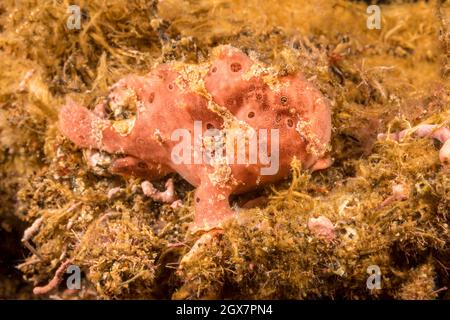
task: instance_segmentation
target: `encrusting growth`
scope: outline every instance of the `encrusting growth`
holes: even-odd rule
[[[440,161],[444,166],[448,166],[450,163],[450,129],[443,127],[439,127],[438,125],[428,124],[421,124],[410,129],[406,129],[392,134],[379,134],[378,137],[379,140],[389,138],[399,142],[409,134],[413,134],[418,137],[421,138],[429,136],[441,142],[442,146],[439,152],[439,157]]]
[[[333,241],[335,238],[335,234],[334,230],[335,228],[333,224],[328,218],[323,216],[319,216],[318,218],[310,218],[307,224],[308,228],[312,233],[318,237],[323,239],[329,242]]]
[[[397,201],[403,201],[408,199],[408,195],[409,191],[407,187],[403,184],[399,183],[392,185],[392,195],[387,198],[380,204],[380,208],[386,207],[387,206]]]
[[[154,200],[158,202],[173,204],[177,199],[176,198],[174,184],[172,179],[168,179],[165,185],[166,186],[166,190],[162,192],[157,190],[151,183],[152,182],[146,181],[142,182],[141,186],[143,191],[145,195],[150,197]]]
[[[40,287],[36,287],[33,289],[33,293],[37,295],[43,295],[47,294],[57,288],[57,287],[62,280],[64,274],[67,269],[71,264],[71,260],[66,260],[65,262],[60,265],[56,271],[54,276],[47,285]]]

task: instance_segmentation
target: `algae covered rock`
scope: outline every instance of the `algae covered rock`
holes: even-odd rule
[[[448,168],[449,92],[448,82],[449,3],[440,1],[393,1],[379,5],[382,17],[380,29],[367,27],[367,4],[362,1],[331,0],[307,1],[179,1],[113,0],[73,1],[70,9],[66,1],[6,0],[0,3],[0,218],[1,269],[12,276],[0,277],[1,298],[128,299],[189,299],[212,298],[256,299],[448,299],[450,176]],[[182,114],[170,108],[164,111],[180,124],[200,117],[218,128],[229,120],[207,110],[208,92],[215,103],[235,112],[236,117],[256,126],[278,120],[275,114],[264,119],[264,105],[254,102],[250,85],[263,85],[262,94],[281,110],[293,100],[309,99],[300,92],[305,84],[314,89],[314,96],[329,102],[330,112],[316,112],[312,132],[323,134],[318,145],[327,145],[308,161],[315,148],[307,148],[312,136],[296,141],[305,128],[289,121],[289,107],[279,121],[296,136],[285,135],[290,147],[283,154],[283,175],[260,185],[250,166],[237,175],[240,181],[252,181],[239,192],[228,192],[222,204],[234,214],[211,232],[193,235],[191,227],[200,216],[213,217],[216,207],[199,207],[196,200],[196,170],[162,167],[157,175],[139,162],[158,156],[158,150],[143,152],[133,143],[121,145],[122,139],[141,123],[132,119],[139,111],[141,99],[151,99],[151,92],[143,89],[144,98],[128,88],[111,87],[129,74],[128,82],[149,78],[148,71],[170,65],[164,72],[186,77],[185,101],[180,93],[166,93],[160,107],[171,99],[189,104],[192,112]],[[79,141],[75,133],[89,134],[92,130],[89,120],[82,131],[80,115],[115,124],[116,135],[110,135],[107,149],[97,140]],[[148,138],[161,143],[162,128],[168,127],[166,116],[156,111],[152,122],[156,126]],[[227,56],[220,58],[220,48],[238,48],[239,66]],[[307,170],[326,154],[333,162],[325,162],[318,171]],[[277,80],[290,79],[291,89],[277,88]],[[250,72],[253,77],[232,80],[233,73]],[[61,113],[67,126],[63,136],[57,121]],[[70,286],[73,276],[79,270],[79,286]],[[77,106],[73,110],[59,108],[68,101]],[[201,198],[211,198],[213,188],[207,188]]]

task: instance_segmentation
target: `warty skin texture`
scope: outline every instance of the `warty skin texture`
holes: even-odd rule
[[[120,100],[125,91],[131,89],[137,104],[135,117],[124,120],[110,120],[106,118],[105,106],[101,104],[92,111],[73,102],[69,102],[61,108],[59,119],[59,130],[79,147],[95,149],[122,156],[111,165],[110,171],[116,174],[137,176],[151,180],[160,178],[175,171],[197,188],[195,194],[195,217],[191,228],[192,232],[220,229],[224,221],[236,214],[229,206],[229,196],[250,191],[263,185],[279,181],[287,177],[294,157],[301,162],[303,168],[313,171],[327,167],[332,163],[327,155],[331,132],[331,121],[330,108],[326,98],[300,73],[280,77],[269,67],[231,46],[216,47],[210,62],[197,65],[190,65],[178,62],[160,65],[144,76],[129,75],[113,86],[108,97],[110,101]],[[261,175],[261,168],[267,166],[260,163],[252,164],[203,163],[197,164],[173,163],[172,150],[180,142],[171,140],[173,132],[181,128],[194,133],[194,121],[201,121],[204,130],[215,128],[230,134],[237,129],[249,130],[279,129],[279,170],[273,175]],[[272,145],[269,133],[268,145]]]

